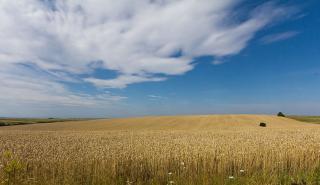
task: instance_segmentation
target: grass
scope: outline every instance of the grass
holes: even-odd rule
[[[0,128],[0,183],[9,184],[30,184],[34,185],[47,184],[75,184],[112,184],[157,185],[168,184],[197,185],[201,184],[220,185],[224,184],[251,185],[320,184],[320,154],[319,150],[320,142],[320,125],[304,123],[286,118],[279,118],[274,116],[254,115],[224,115],[222,116],[198,116],[154,117],[123,119],[100,120],[26,125]],[[268,127],[259,127],[259,122],[266,122]]]
[[[290,118],[300,121],[312,123],[320,124],[320,116],[287,116]]]
[[[0,118],[0,126],[7,126],[20,125],[33,124],[42,123],[46,123],[63,122],[68,121],[87,120],[85,119],[70,119],[52,118]]]

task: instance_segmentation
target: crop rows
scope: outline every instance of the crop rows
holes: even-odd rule
[[[257,184],[281,184],[302,183],[317,184],[320,176],[319,168],[320,154],[320,129],[310,128],[298,129],[270,129],[266,130],[256,129],[225,130],[207,131],[90,131],[73,132],[69,131],[52,132],[48,131],[0,131],[0,182],[4,184],[113,184]]]

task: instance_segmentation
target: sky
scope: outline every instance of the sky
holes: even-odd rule
[[[0,117],[124,117],[154,115],[209,114],[275,114],[280,111],[288,114],[311,115],[320,115],[320,0],[280,0],[276,1],[258,0],[126,0],[30,0],[21,1],[0,0]]]

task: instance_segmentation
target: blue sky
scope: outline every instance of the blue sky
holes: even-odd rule
[[[274,114],[280,111],[289,114],[320,115],[320,109],[320,43],[320,11],[320,2],[315,0],[305,1],[300,0],[290,1],[252,1],[248,0],[204,1],[183,0],[179,1],[138,1],[122,0],[117,2],[100,0],[88,1],[46,1],[32,0],[28,2],[16,2],[5,0],[0,2],[0,68],[0,116],[25,117],[120,117],[150,115],[256,113],[261,114]]]

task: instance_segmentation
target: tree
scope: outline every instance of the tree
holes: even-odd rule
[[[281,112],[280,111],[277,115],[277,116],[282,117],[287,117]]]

